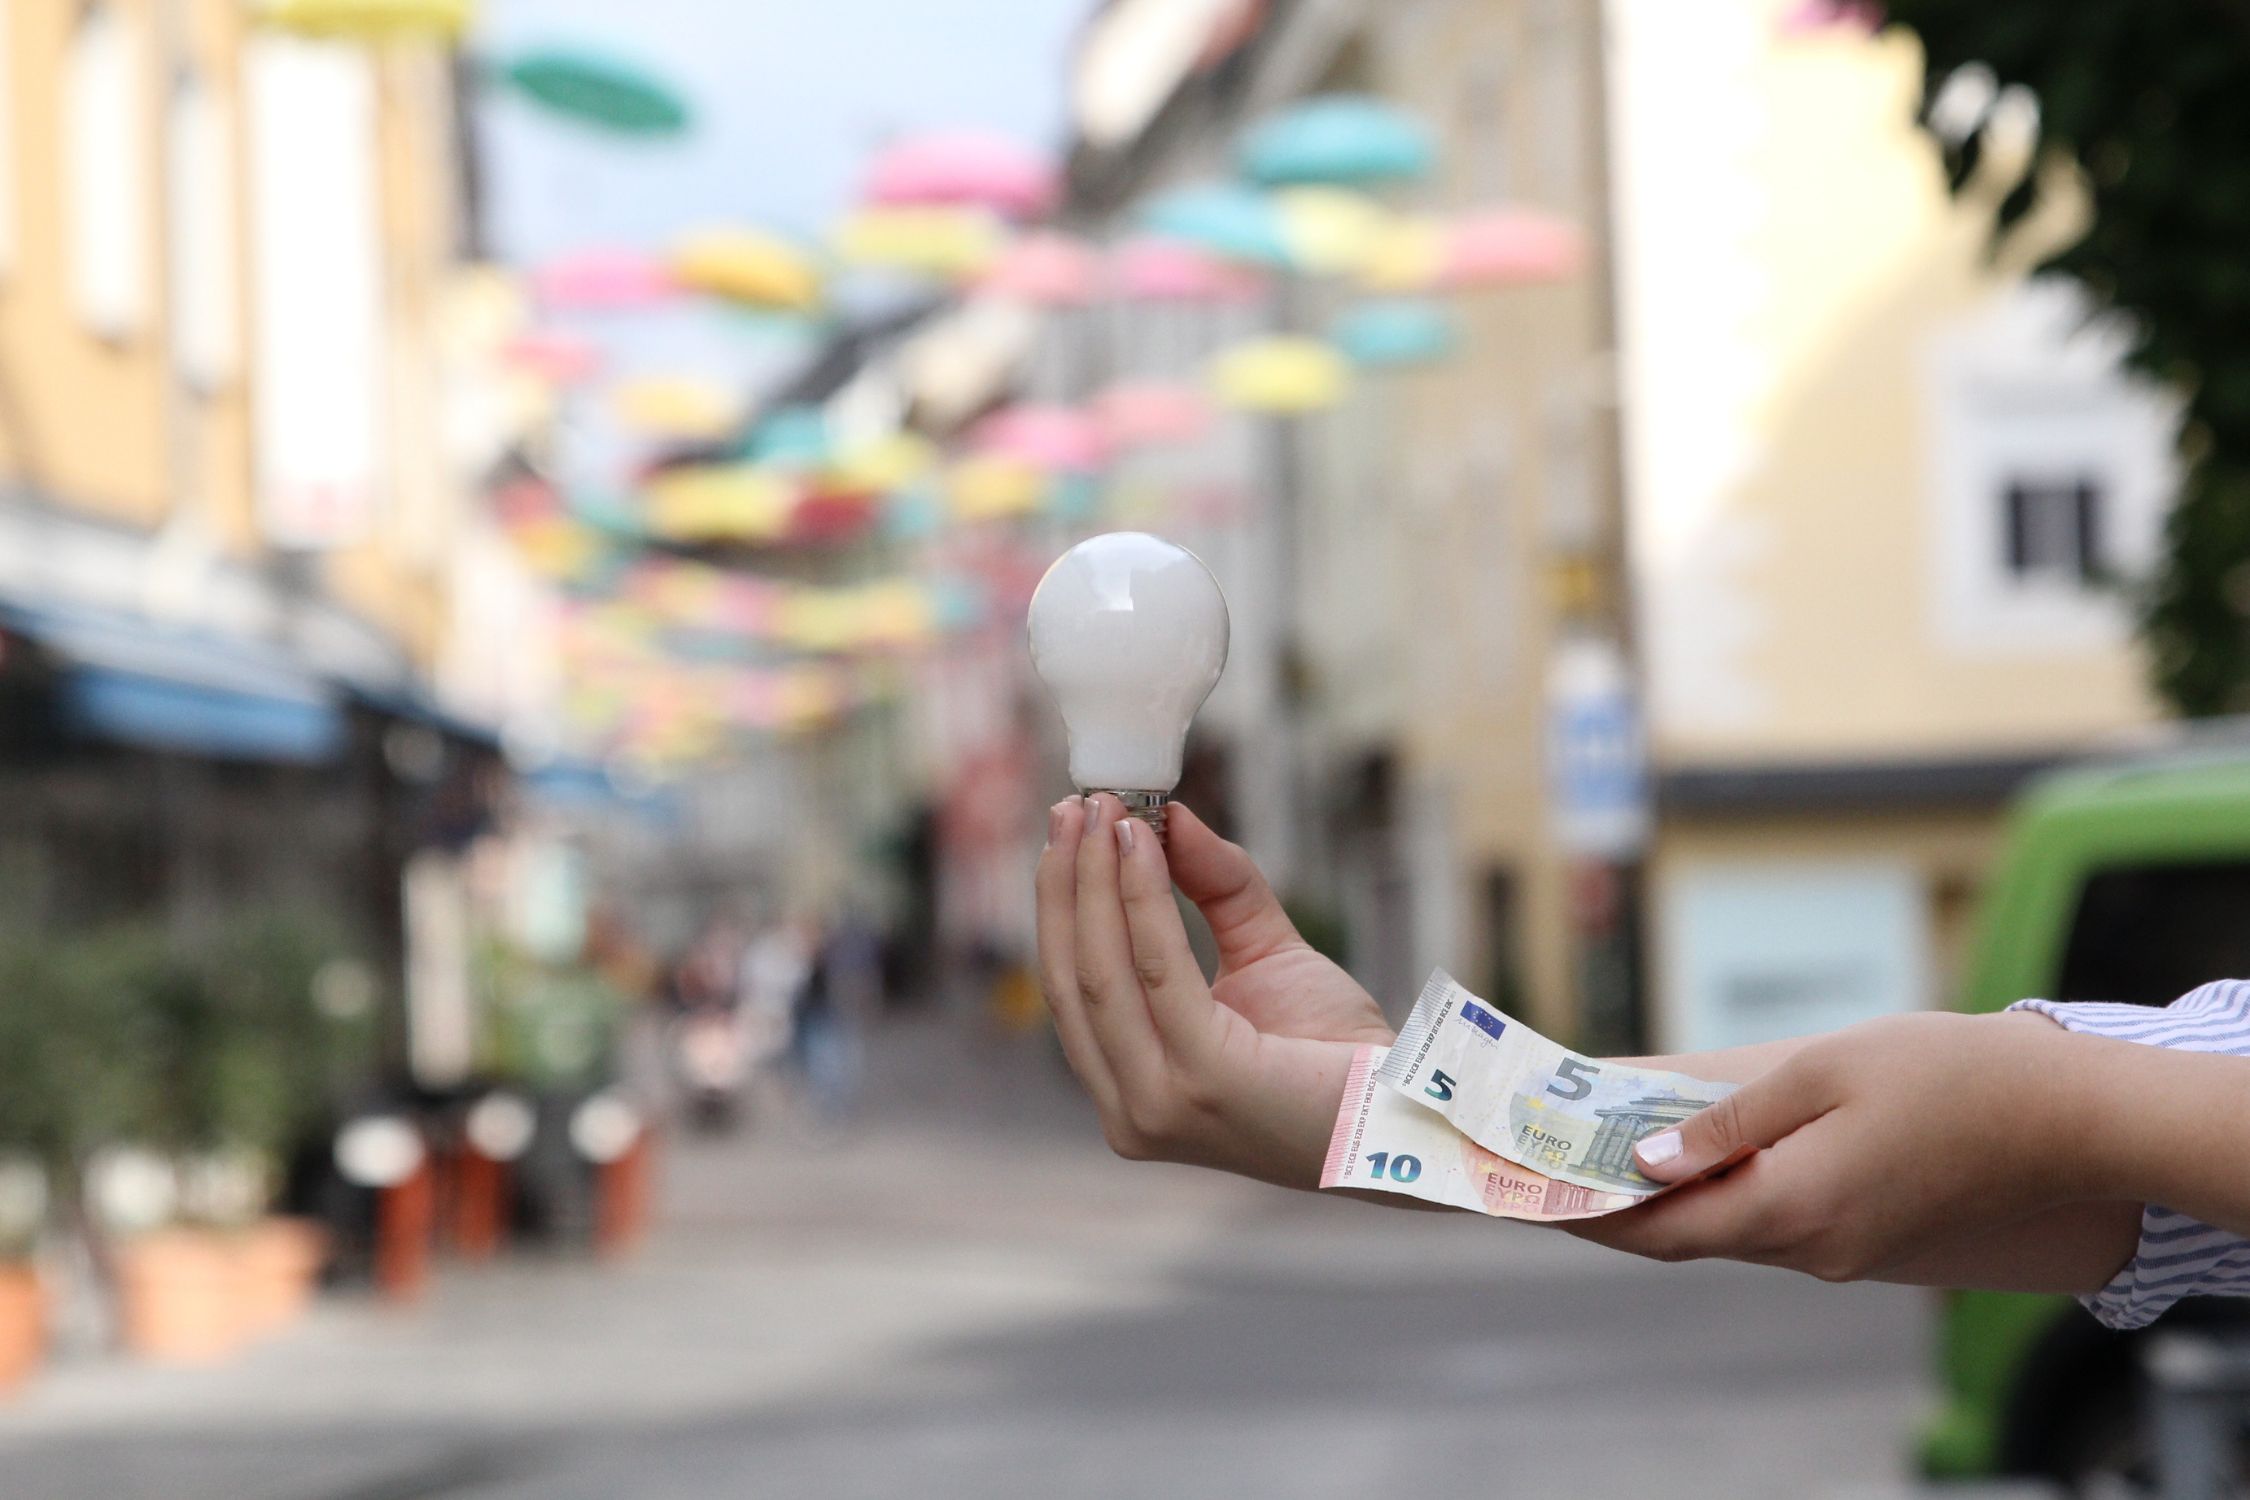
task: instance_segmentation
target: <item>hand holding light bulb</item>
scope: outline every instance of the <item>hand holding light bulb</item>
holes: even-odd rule
[[[1168,798],[1180,779],[1185,735],[1194,716],[1219,680],[1227,657],[1229,622],[1225,598],[1205,564],[1185,548],[1146,533],[1120,532],[1095,536],[1071,548],[1047,571],[1030,602],[1029,631],[1031,657],[1058,704],[1070,741],[1070,777],[1083,792],[1109,791],[1162,835]]]

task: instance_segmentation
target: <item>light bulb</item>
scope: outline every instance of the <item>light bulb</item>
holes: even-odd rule
[[[1055,698],[1069,736],[1071,780],[1085,793],[1109,792],[1161,834],[1169,795],[1181,777],[1183,745],[1190,722],[1220,678],[1228,654],[1229,620],[1224,596],[1206,565],[1186,548],[1147,533],[1119,532],[1090,537],[1064,553],[1044,575],[1029,605],[1029,642],[1033,663]]]

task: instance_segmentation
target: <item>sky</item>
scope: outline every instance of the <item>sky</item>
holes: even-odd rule
[[[500,95],[481,110],[495,248],[520,261],[593,245],[657,246],[685,228],[747,222],[813,236],[849,203],[867,155],[890,135],[935,127],[974,126],[1043,142],[1061,139],[1068,48],[1091,0],[487,0],[479,46],[495,62],[535,45],[583,48],[625,57],[669,79],[691,102],[699,123],[687,141],[639,143],[574,126]]]

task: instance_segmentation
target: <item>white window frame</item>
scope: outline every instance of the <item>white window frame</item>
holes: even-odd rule
[[[94,0],[80,12],[67,45],[62,74],[63,118],[59,135],[70,295],[79,319],[96,337],[121,343],[143,332],[150,314],[150,258],[154,237],[148,44],[141,18],[114,0]]]

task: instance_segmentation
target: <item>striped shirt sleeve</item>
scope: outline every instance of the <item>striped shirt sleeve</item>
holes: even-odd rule
[[[2145,1206],[2137,1253],[2107,1286],[2080,1301],[2106,1326],[2120,1330],[2147,1326],[2183,1297],[2205,1295],[2250,1296],[2250,1240],[2154,1204]],[[2250,981],[2228,980],[2206,985],[2160,1009],[2126,1004],[2025,1000],[2010,1008],[2036,1011],[2075,1032],[2189,1050],[2250,1056]]]

